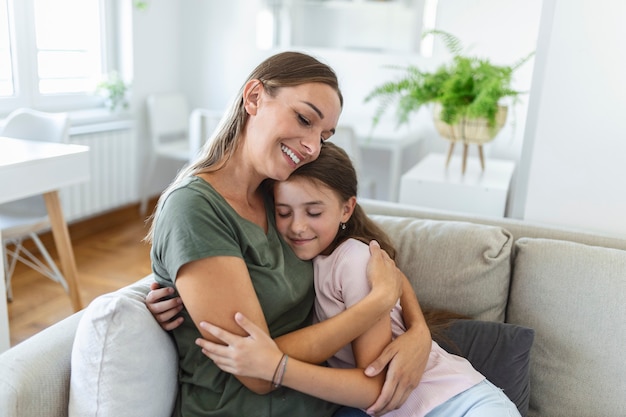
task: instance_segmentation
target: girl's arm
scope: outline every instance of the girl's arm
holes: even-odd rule
[[[181,268],[177,276],[176,285],[182,299],[192,319],[204,337],[214,342],[220,342],[198,324],[210,316],[213,324],[236,335],[246,336],[244,332],[233,319],[235,312],[240,311],[253,323],[269,336],[269,331],[259,302],[244,263],[239,257],[211,257],[188,263]],[[332,320],[328,320],[315,326],[283,336],[278,341],[280,348],[293,357],[312,362],[320,362],[331,356],[340,348],[353,340],[389,311],[397,298],[402,281],[397,279],[395,265],[375,243],[372,247],[372,258],[369,276],[374,289],[363,300]],[[237,376],[246,387],[258,393],[265,393],[271,391],[271,386],[265,381],[245,376]]]
[[[374,404],[368,408],[367,413],[378,415],[384,414],[401,406],[420,381],[428,359],[432,343],[432,339],[414,291],[408,279],[404,277],[403,289],[400,301],[402,307],[404,323],[408,331],[401,335],[388,345],[378,357],[366,369],[366,374],[370,376],[377,376],[389,365],[386,374],[386,380],[380,395]]]
[[[353,407],[366,408],[377,398],[383,383],[384,375],[371,378],[364,375],[362,366],[372,360],[391,339],[391,324],[388,316],[378,321],[366,332],[353,342],[353,346],[358,368],[346,369],[338,369],[312,364],[288,357],[283,368],[283,354],[273,340],[261,329],[240,313],[236,313],[235,320],[247,336],[243,337],[224,330],[203,321],[200,326],[225,344],[214,343],[204,339],[199,339],[195,342],[203,348],[203,353],[212,359],[223,371],[238,375],[260,378],[270,382],[276,378],[274,382],[328,401]]]
[[[401,286],[401,291],[405,290],[405,276],[395,265],[394,261],[380,247],[376,241],[372,241],[369,246],[370,255],[367,265],[366,275],[372,289],[370,293],[360,301],[343,312],[321,322],[277,338],[276,342],[281,350],[290,356],[314,364],[319,364],[331,357],[340,349],[368,330],[378,319],[386,317],[398,298],[399,294],[396,290],[390,291],[385,289],[391,277],[396,277],[391,281]],[[384,297],[385,301],[375,301],[378,296]],[[384,306],[386,307],[381,310],[376,307]]]

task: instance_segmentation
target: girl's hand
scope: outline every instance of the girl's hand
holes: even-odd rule
[[[223,344],[214,343],[205,339],[198,338],[195,343],[202,348],[202,352],[211,359],[223,371],[236,375],[257,378],[272,381],[276,367],[281,360],[282,354],[273,339],[241,313],[235,313],[235,320],[248,336],[240,336],[229,332],[206,322],[201,322],[200,326],[212,335],[225,343]]]
[[[182,301],[180,297],[169,298],[174,292],[174,288],[168,287],[162,287],[154,281],[150,286],[151,291],[147,294],[145,302],[148,309],[162,328],[167,331],[173,330],[182,324],[184,319],[180,316],[177,317],[183,307]]]
[[[388,304],[390,310],[396,304],[402,293],[402,287],[404,276],[386,252],[382,249],[377,241],[373,240],[369,243],[370,255],[370,259],[367,266],[367,277],[372,289],[370,294],[378,294],[384,302]]]

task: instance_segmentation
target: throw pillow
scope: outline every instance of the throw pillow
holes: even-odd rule
[[[502,389],[507,396],[515,403],[522,416],[526,415],[528,411],[530,392],[530,352],[534,339],[534,330],[513,324],[472,320],[457,320],[448,328],[442,331],[444,338],[437,341],[441,347],[452,353],[466,358],[476,370],[482,374],[491,382]]]
[[[69,415],[82,417],[97,416],[133,417],[138,415],[170,417],[177,393],[178,358],[174,344],[168,333],[162,330],[146,307],[141,294],[118,292],[99,296],[87,307],[79,323],[72,351],[71,364]]]
[[[507,230],[497,227],[454,221],[441,221],[378,215],[370,215],[372,219],[387,233],[396,249],[396,263],[409,279],[423,308],[455,311],[478,320],[493,321],[504,321],[509,291],[511,259],[512,235]]]

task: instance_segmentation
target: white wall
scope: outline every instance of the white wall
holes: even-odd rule
[[[261,0],[235,0],[227,2],[211,2],[199,0],[187,0],[181,3],[182,63],[181,71],[183,89],[190,96],[193,105],[219,109],[225,107],[251,69],[264,58],[279,50],[263,51],[257,49],[255,41],[257,13],[265,2]],[[437,27],[457,34],[472,51],[479,55],[488,56],[498,63],[512,64],[535,49],[542,0],[439,0]],[[345,105],[340,122],[352,125],[362,137],[370,134],[372,117],[377,103],[364,104],[363,99],[375,86],[396,76],[397,72],[388,66],[413,64],[430,69],[449,57],[443,47],[439,44],[432,58],[426,59],[416,54],[382,53],[287,46],[279,49],[295,49],[310,53],[331,65],[337,72],[345,99]],[[397,130],[391,111],[373,134],[383,137],[413,135],[423,137],[423,143],[407,154],[402,169],[407,170],[429,151],[445,152],[448,143],[440,138],[433,127],[429,109],[424,109],[412,119],[410,125]],[[527,101],[524,96],[522,102],[511,114],[508,124],[495,141],[485,147],[487,157],[517,160],[521,152]],[[364,162],[377,182],[378,198],[388,199],[389,156],[378,152],[366,152]],[[531,60],[516,75],[516,89],[529,91],[533,64]],[[325,31],[324,27],[319,24],[319,31]]]
[[[132,17],[132,68],[133,75],[131,101],[131,107],[136,123],[139,147],[139,162],[140,172],[145,172],[150,141],[146,113],[146,98],[149,93],[180,91],[182,75],[180,61],[182,45],[180,9],[178,2],[174,2],[167,0],[149,0],[147,10],[137,10],[132,7],[132,2],[128,0],[120,0],[125,6]],[[158,195],[171,181],[183,164],[172,161],[164,160],[159,165],[159,170],[153,178],[146,179],[145,175],[140,175],[140,191],[147,185],[150,191],[150,195]]]
[[[593,2],[585,0],[546,0],[540,36],[535,79],[532,92],[533,101],[526,130],[525,146],[520,178],[528,178],[516,201],[514,214],[518,217],[541,222],[626,236],[626,165],[623,160],[626,153],[626,136],[623,119],[626,112],[626,50],[622,41],[626,38],[626,3],[620,0]]]
[[[532,77],[532,91],[526,102],[529,114],[518,114],[518,125],[513,135],[504,131],[492,144],[487,157],[519,159],[518,173],[513,185],[511,214],[515,217],[614,234],[626,235],[626,222],[622,219],[626,208],[626,165],[622,161],[626,148],[621,118],[626,112],[625,51],[620,39],[626,38],[626,4],[619,0],[592,2],[588,0],[456,0],[440,0],[438,27],[457,34],[465,43],[503,63],[509,63],[526,54],[537,37],[539,14],[543,12],[534,69],[525,68],[520,83],[529,87]],[[148,14],[135,16],[135,76],[134,93],[141,85],[145,94],[150,88],[180,87],[189,95],[193,105],[220,109],[225,106],[250,70],[262,59],[276,51],[259,51],[255,45],[256,14],[262,0],[232,0],[228,2],[151,0]],[[338,73],[347,100],[341,122],[356,124],[359,129],[368,130],[372,109],[362,103],[362,98],[378,82],[389,78],[391,73],[383,65],[419,61],[417,56],[338,52],[329,50],[311,51],[332,65]],[[419,115],[412,123],[411,129],[426,136],[435,134],[428,115]],[[386,183],[387,162],[369,158],[366,163],[378,163],[376,170],[382,184]],[[445,150],[446,142],[431,136],[427,147],[418,151]],[[440,57],[435,56],[428,65],[434,65]]]

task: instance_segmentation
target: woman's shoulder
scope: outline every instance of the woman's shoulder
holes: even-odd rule
[[[195,176],[191,176],[182,180],[168,192],[169,193],[163,202],[163,206],[176,210],[186,210],[191,208],[197,210],[204,206],[208,211],[212,207],[218,207],[228,205],[218,192],[207,182]],[[198,204],[200,203],[209,203],[207,204]]]

